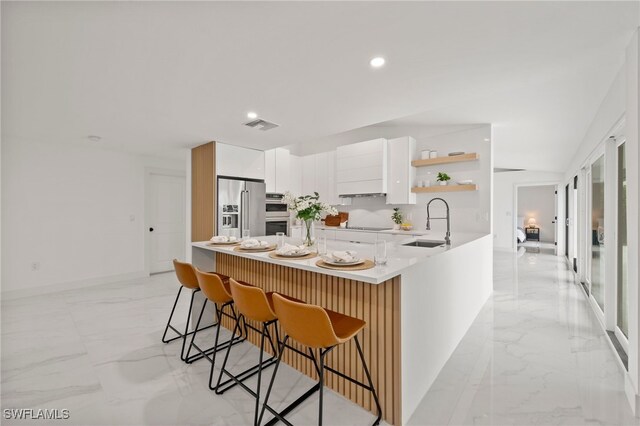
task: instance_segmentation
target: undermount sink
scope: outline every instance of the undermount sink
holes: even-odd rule
[[[443,246],[445,245],[445,241],[425,240],[417,240],[407,243],[403,244],[403,246],[419,247],[432,248]]]

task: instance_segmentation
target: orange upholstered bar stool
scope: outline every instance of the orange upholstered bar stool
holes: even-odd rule
[[[274,326],[276,343],[275,345],[269,327],[278,321],[272,306],[272,293],[265,293],[264,289],[230,279],[230,288],[235,307],[240,315],[235,327],[233,334],[240,330],[241,324],[258,332],[261,336],[259,360],[258,364],[236,375],[227,370],[227,364],[231,348],[231,344],[227,349],[216,387],[216,393],[220,394],[234,386],[239,385],[255,398],[254,425],[257,421],[259,408],[262,371],[275,363],[277,353],[278,331]],[[257,385],[255,391],[243,383],[248,378],[257,374]],[[274,354],[268,359],[264,361],[265,344],[267,340]],[[224,375],[230,378],[223,382],[222,381]],[[247,323],[248,319],[252,323]]]
[[[189,349],[194,348],[204,357],[208,359],[211,364],[209,383],[209,388],[214,391],[213,380],[213,375],[216,357],[217,352],[224,349],[228,346],[240,343],[245,340],[239,332],[237,338],[234,333],[230,339],[220,343],[219,340],[221,324],[220,323],[223,316],[233,319],[236,324],[239,321],[235,311],[228,278],[219,274],[200,271],[197,267],[195,273],[201,290],[206,297],[208,301],[214,304],[218,326],[217,327],[213,346],[208,349],[202,349],[194,342],[196,334],[192,334],[191,343]],[[196,325],[196,329],[198,329],[202,316],[202,311]],[[187,357],[190,355],[188,350]]]
[[[162,339],[163,344],[182,338],[181,361],[191,362],[196,359],[189,359],[185,353],[186,340],[188,336],[217,325],[217,323],[199,329],[196,327],[193,331],[189,331],[189,324],[195,295],[200,289],[197,278],[195,274],[194,268],[191,264],[182,262],[174,259],[173,263],[178,280],[181,284],[179,289],[166,326]],[[190,304],[184,331],[182,332],[175,328],[171,323],[176,307],[182,291],[185,288],[191,292]],[[169,329],[173,330],[178,335],[167,340],[167,333]],[[204,312],[206,304],[205,298],[200,315]],[[198,359],[203,356],[197,355]]]
[[[268,405],[268,399],[275,380],[279,365],[288,339],[290,338],[309,348],[315,364],[314,350],[319,350],[319,365],[315,363],[319,379],[319,411],[318,424],[322,426],[324,374],[325,369],[358,385],[371,392],[377,407],[378,415],[373,425],[379,424],[382,413],[380,403],[371,378],[357,334],[366,326],[366,322],[360,319],[324,309],[319,306],[293,301],[277,293],[273,294],[273,306],[285,335],[280,345],[278,358],[271,381],[268,388],[258,422],[259,425],[266,409],[275,416],[267,425],[281,421],[287,425],[291,424],[284,417],[285,411],[277,412]],[[368,383],[364,384],[332,368],[325,365],[325,356],[336,347],[350,340],[354,339],[356,346]]]

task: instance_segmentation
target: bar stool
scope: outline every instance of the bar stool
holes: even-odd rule
[[[178,261],[174,258],[173,262],[177,278],[181,285],[179,289],[173,306],[162,338],[162,343],[168,343],[178,339],[182,338],[181,360],[188,362],[185,353],[185,346],[187,336],[212,327],[217,325],[217,321],[213,324],[199,329],[195,329],[189,333],[189,323],[191,316],[195,294],[200,290],[197,278],[194,271],[194,268],[191,264]],[[191,291],[191,296],[188,314],[184,332],[181,332],[171,325],[171,321],[173,317],[176,307],[182,291],[185,288]],[[165,338],[170,327],[178,336],[169,339]],[[204,312],[207,300],[205,298],[200,315]]]
[[[239,385],[256,399],[254,417],[254,424],[257,424],[259,406],[262,371],[276,362],[277,350],[268,328],[277,321],[272,305],[272,293],[265,293],[263,289],[241,282],[236,281],[231,277],[230,282],[230,288],[236,309],[240,315],[233,332],[234,336],[242,321],[246,327],[261,333],[260,352],[258,364],[238,374],[234,375],[226,369],[227,362],[232,345],[228,346],[215,389],[216,394],[222,394],[234,386]],[[257,373],[257,386],[255,392],[242,382],[247,379]],[[274,355],[264,361],[265,339],[267,338]],[[246,322],[247,318],[261,325],[259,329]],[[226,381],[222,382],[223,375],[230,377]],[[276,341],[279,341],[276,327]]]
[[[319,350],[319,367],[316,363],[316,368],[319,378],[319,411],[318,424],[322,426],[323,404],[324,370],[330,371],[371,392],[377,408],[378,416],[372,425],[378,425],[381,419],[382,411],[357,335],[366,325],[366,321],[325,309],[319,306],[293,301],[277,293],[273,297],[273,306],[285,335],[279,349],[278,359],[265,398],[258,422],[259,425],[266,409],[275,416],[267,425],[275,424],[279,421],[291,425],[284,417],[288,409],[278,413],[268,405],[268,401],[287,341],[290,337],[310,349],[311,354],[315,348]],[[348,341],[353,338],[368,382],[368,386],[332,368],[325,365],[325,358],[327,354],[339,345]]]
[[[204,357],[208,359],[211,364],[209,383],[209,388],[214,391],[215,387],[212,384],[216,356],[217,352],[224,349],[228,346],[243,342],[246,338],[239,333],[237,339],[235,334],[227,341],[219,343],[219,338],[221,325],[220,323],[223,316],[230,318],[236,323],[239,321],[234,308],[234,303],[229,285],[229,278],[220,274],[204,272],[194,267],[197,279],[201,290],[208,300],[214,304],[218,324],[215,336],[214,345],[210,348],[203,351],[194,341],[197,333],[192,334],[190,346],[185,358],[189,359],[189,351],[193,347],[201,353],[200,358]],[[196,330],[198,329],[202,316],[202,311],[196,324]],[[226,308],[230,313],[225,311]]]

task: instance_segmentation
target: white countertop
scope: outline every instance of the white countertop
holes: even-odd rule
[[[444,247],[433,248],[413,247],[402,246],[398,243],[387,243],[387,264],[363,271],[340,271],[327,269],[316,266],[319,257],[303,260],[274,259],[269,257],[267,253],[238,252],[233,250],[234,247],[224,246],[215,246],[207,245],[208,242],[195,242],[191,245],[200,249],[229,254],[242,257],[333,276],[356,280],[374,284],[378,284],[399,275],[406,269],[431,257],[456,248],[483,237],[488,234],[470,233],[456,233],[451,236],[452,245],[448,248]],[[353,243],[343,241],[327,240],[327,247],[328,251],[341,250],[350,250],[358,252],[359,257],[367,258],[373,260],[374,256],[374,245]],[[421,237],[416,238],[409,235],[402,243],[417,239],[428,240],[441,240],[443,237],[435,238],[431,235],[427,238]],[[258,237],[258,239],[276,243],[276,236]]]

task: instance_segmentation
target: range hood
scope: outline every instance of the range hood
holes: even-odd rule
[[[337,193],[340,198],[375,197],[382,197],[387,195],[387,139],[376,139],[368,141],[337,147],[337,164],[336,171]]]

